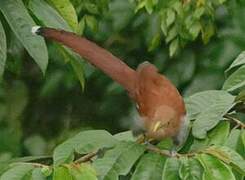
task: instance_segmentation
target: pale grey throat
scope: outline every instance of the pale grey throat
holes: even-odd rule
[[[177,136],[174,137],[174,144],[178,146],[178,148],[181,148],[184,144],[187,139],[190,129],[190,121],[187,117],[186,115],[181,118],[181,123],[179,133],[178,132]]]
[[[135,111],[133,119],[133,124],[131,128],[134,136],[137,136],[141,134],[145,134],[146,132],[146,130],[144,126],[143,119],[141,118],[144,118],[140,116],[136,110]]]

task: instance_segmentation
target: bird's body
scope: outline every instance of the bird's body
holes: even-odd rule
[[[157,72],[157,68],[148,62],[140,64],[136,71],[127,66],[124,62],[114,56],[109,52],[86,39],[78,36],[72,33],[49,28],[36,28],[35,33],[56,41],[61,43],[69,47],[86,59],[124,87],[128,92],[130,97],[135,101],[137,109],[141,118],[143,126],[145,130],[145,135],[149,138],[160,140],[169,137],[173,138],[179,141],[184,137],[180,137],[184,125],[185,109],[183,99],[174,85],[165,77]]]
[[[158,139],[162,139],[166,137],[176,137],[181,127],[181,122],[185,115],[185,109],[183,101],[181,96],[173,84],[166,78],[162,75],[158,73],[156,67],[151,64],[147,62],[139,65],[137,69],[137,77],[135,83],[135,91],[130,95],[135,102],[136,102],[136,106],[144,125],[146,131],[146,135],[150,138]]]

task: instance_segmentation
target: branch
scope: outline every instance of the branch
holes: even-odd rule
[[[149,151],[151,151],[159,154],[165,156],[172,157],[173,156],[169,150],[163,150],[158,148],[154,146],[148,146],[145,148]]]
[[[172,152],[168,150],[159,149],[158,147],[151,145],[149,147],[149,145],[145,148],[149,151],[154,152],[164,156],[171,157],[178,157],[176,158],[185,157],[191,157],[196,155],[196,153],[189,153],[181,154],[176,152]]]

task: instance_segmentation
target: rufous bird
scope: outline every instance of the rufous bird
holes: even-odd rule
[[[121,60],[113,55],[108,51],[100,47],[94,43],[83,37],[81,37],[73,33],[46,27],[33,27],[32,32],[36,34],[60,43],[70,48],[106,74],[128,91],[130,98],[135,102],[137,110],[141,118],[145,132],[145,136],[148,138],[159,140],[169,137],[173,138],[174,142],[177,144],[182,143],[186,129],[185,124],[185,118],[186,112],[183,99],[174,85],[164,76],[158,73],[158,71],[156,67],[148,62],[143,63],[138,66],[137,70],[134,70],[127,65]]]

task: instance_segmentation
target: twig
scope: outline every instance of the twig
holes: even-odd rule
[[[243,130],[245,128],[245,124],[239,120],[234,117],[229,115],[230,114],[226,114],[225,116],[224,114],[224,117],[235,122],[237,124],[238,128],[240,126]]]
[[[37,168],[49,167],[50,166],[39,163],[25,162],[16,162],[11,164],[20,164],[27,165],[31,165]]]
[[[178,157],[176,158],[185,157],[191,157],[196,155],[196,153],[188,153],[182,154],[175,152],[176,153],[171,153],[171,151],[167,150],[163,150],[158,148],[158,147],[151,145],[149,146],[148,146],[145,148],[149,151],[151,151],[159,154],[164,156],[173,157]]]
[[[154,146],[148,146],[145,148],[149,151],[151,151],[159,154],[165,156],[172,157],[173,155],[169,152],[171,151],[165,150],[163,150],[158,148]]]
[[[90,161],[92,157],[93,158],[96,154],[97,156],[98,151],[94,151],[94,152],[89,153],[81,157],[75,161],[73,162],[76,164],[81,164],[79,163]]]
[[[177,158],[185,156],[186,157],[191,157],[195,155],[197,153],[189,153],[181,154],[177,152],[172,152],[169,150],[165,150],[158,148],[158,147],[151,144],[149,143],[155,139],[147,139],[145,135],[143,135],[145,134],[141,135],[137,138],[136,143],[143,144],[147,144],[146,149],[147,151],[151,151],[159,154],[164,156],[173,157],[177,157]]]

